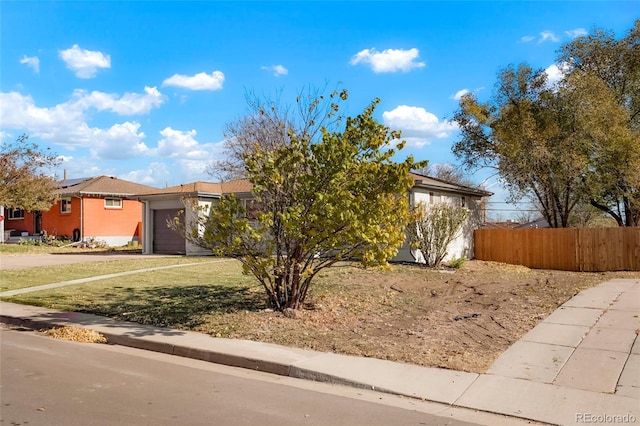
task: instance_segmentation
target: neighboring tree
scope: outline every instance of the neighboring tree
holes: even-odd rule
[[[560,49],[558,61],[564,65],[568,75],[579,75],[599,80],[609,89],[608,93],[601,92],[607,101],[625,111],[624,118],[620,118],[621,112],[616,113],[615,121],[625,120],[627,130],[611,129],[619,134],[614,138],[609,138],[612,143],[596,147],[594,169],[589,185],[588,201],[595,207],[607,213],[621,226],[640,226],[640,26],[640,20],[636,20],[633,27],[624,38],[616,40],[613,33],[597,28],[589,35],[577,38]],[[602,118],[608,120],[607,115]]]
[[[617,222],[608,214],[599,209],[594,207],[589,203],[581,203],[575,208],[570,219],[570,227],[588,228],[605,227],[613,227],[618,226]]]
[[[43,150],[36,144],[28,141],[28,135],[21,135],[15,142],[3,144],[0,149],[0,205],[10,208],[17,208],[32,211],[49,209],[55,200],[54,192],[57,188],[55,178],[45,173],[46,169],[59,164],[57,157],[49,152],[49,149]]]
[[[344,116],[340,114],[340,103],[347,100],[347,90],[335,90],[327,95],[324,94],[325,89],[320,90],[309,87],[299,92],[294,106],[286,105],[281,101],[279,96],[264,99],[252,93],[246,95],[249,114],[227,124],[225,131],[225,139],[223,143],[224,159],[213,162],[207,170],[209,174],[221,180],[227,180],[246,177],[247,173],[244,162],[246,155],[252,153],[257,147],[262,150],[272,150],[290,143],[290,131],[299,137],[316,142],[322,137],[322,128],[334,130],[344,121]]]
[[[515,222],[519,223],[520,224],[526,224],[534,221],[541,217],[538,215],[540,214],[536,211],[526,210],[518,210],[516,215],[515,216]]]
[[[636,20],[633,27],[623,38],[616,40],[615,35],[610,31],[596,28],[588,35],[577,38],[561,47],[557,60],[568,73],[578,70],[584,73],[594,74],[604,82],[613,92],[617,103],[626,109],[631,127],[637,131],[640,130],[640,20]]]
[[[578,38],[560,49],[559,66],[565,75],[558,84],[552,84],[543,70],[534,71],[526,65],[508,67],[500,73],[494,94],[488,103],[479,103],[473,95],[463,97],[455,117],[462,130],[462,138],[454,145],[454,153],[469,167],[495,167],[508,187],[512,202],[529,195],[540,208],[540,212],[552,227],[568,227],[573,209],[586,202],[609,214],[621,226],[640,225],[640,105],[640,21],[636,21],[634,28],[622,39],[616,41],[612,34],[599,29],[589,36]]]
[[[446,203],[442,203],[430,206],[420,203],[415,207],[414,218],[410,223],[407,229],[408,238],[411,248],[420,250],[424,258],[426,266],[433,267],[438,267],[447,255],[447,248],[461,229],[465,221],[469,215],[469,211],[465,208],[451,205]]]
[[[255,221],[250,219],[242,202],[234,197],[224,197],[208,211],[200,215],[201,219],[193,228],[189,238],[219,254],[240,260],[245,273],[254,275],[264,288],[272,307],[279,310],[301,308],[312,281],[321,270],[344,260],[356,259],[366,266],[385,265],[397,252],[403,241],[410,214],[406,193],[413,184],[408,171],[421,166],[410,157],[400,164],[391,160],[404,143],[390,149],[391,144],[401,136],[377,122],[372,116],[378,99],[355,118],[347,118],[343,132],[322,129],[320,140],[313,142],[310,133],[297,134],[295,128],[287,128],[287,143],[273,145],[257,143],[241,157],[246,175],[253,184],[253,195],[262,212]],[[275,123],[286,127],[286,123]]]
[[[630,136],[624,110],[614,101],[610,91],[600,80],[588,74],[576,72],[569,75],[558,85],[549,84],[544,70],[535,71],[526,65],[521,65],[517,68],[509,67],[500,73],[495,93],[489,103],[481,104],[471,95],[464,96],[454,118],[461,127],[462,139],[454,144],[454,154],[469,167],[487,166],[496,168],[509,189],[512,202],[528,195],[540,206],[540,212],[552,227],[568,227],[572,210],[595,191],[603,193],[607,185],[613,184],[604,173],[615,173],[603,165],[611,166],[611,156],[618,156],[618,161],[631,160],[628,154],[633,140]],[[625,167],[623,173],[630,171]]]

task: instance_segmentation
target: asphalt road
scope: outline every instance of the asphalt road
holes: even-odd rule
[[[161,354],[116,346],[67,342],[53,339],[27,331],[0,329],[0,400],[1,406],[0,423],[6,425],[263,425],[464,425],[472,424],[425,413],[428,403],[374,392],[265,374]]]

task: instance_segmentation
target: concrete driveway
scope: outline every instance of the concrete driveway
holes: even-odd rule
[[[145,255],[136,253],[132,254],[106,253],[63,253],[59,254],[27,254],[5,255],[0,255],[0,269],[4,270],[42,266],[93,262],[113,260],[149,258],[168,257],[164,255]]]

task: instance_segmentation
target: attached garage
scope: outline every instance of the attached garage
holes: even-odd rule
[[[153,210],[153,253],[162,254],[186,254],[186,241],[185,237],[167,226],[167,222],[170,221],[179,214],[184,215],[184,209],[160,209],[158,210]]]
[[[220,197],[226,194],[234,194],[240,198],[247,199],[251,197],[251,184],[246,178],[222,183],[197,182],[156,190],[150,193],[138,194],[134,197],[143,204],[142,219],[142,249],[144,254],[212,255],[212,250],[198,246],[167,226],[167,221],[170,221],[182,212],[184,220],[187,224],[195,224],[199,213],[185,206],[196,205],[201,208],[205,208],[217,202]]]

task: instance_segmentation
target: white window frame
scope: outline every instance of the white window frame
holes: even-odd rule
[[[71,198],[69,197],[65,197],[60,199],[60,213],[63,214],[69,214],[72,212],[71,205]]]
[[[7,212],[7,216],[9,220],[20,220],[24,219],[24,215],[25,213],[24,209],[16,208],[9,208]]]
[[[121,198],[111,197],[107,197],[105,198],[104,199],[104,208],[109,209],[122,209],[123,207],[123,199]],[[116,205],[110,205],[108,204],[108,200],[112,202],[118,201],[117,202],[119,203]]]

